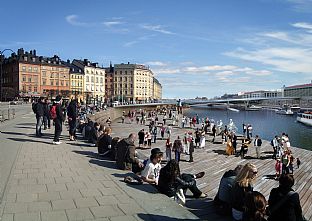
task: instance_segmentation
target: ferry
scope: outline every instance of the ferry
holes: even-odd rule
[[[312,112],[306,112],[302,113],[298,113],[297,116],[297,121],[307,125],[310,126],[312,126]]]

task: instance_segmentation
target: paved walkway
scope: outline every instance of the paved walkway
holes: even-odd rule
[[[28,115],[21,117],[18,121],[1,128],[1,147],[5,142],[5,148],[19,147],[15,162],[10,170],[10,174],[0,207],[0,221],[55,220],[59,221],[68,220],[109,220],[113,221],[122,220],[128,221],[135,220],[198,220],[197,217],[165,196],[157,193],[154,188],[146,184],[138,186],[130,186],[122,182],[125,172],[115,169],[114,163],[97,157],[95,148],[81,142],[69,142],[66,129],[64,127],[62,136],[63,144],[56,146],[52,144],[53,130],[44,131],[45,135],[41,138],[34,137],[35,129],[34,117],[30,110]]]

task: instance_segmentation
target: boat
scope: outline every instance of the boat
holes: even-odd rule
[[[277,114],[288,115],[292,115],[295,113],[289,108],[285,109],[281,109],[277,110],[276,111]]]
[[[263,108],[258,106],[252,105],[245,107],[245,110],[248,111],[258,111],[262,109]]]
[[[298,113],[297,116],[297,121],[307,125],[310,126],[312,126],[312,112],[306,112],[302,113]]]

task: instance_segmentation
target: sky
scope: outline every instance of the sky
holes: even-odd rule
[[[0,9],[0,50],[9,48],[15,51],[22,47],[26,50],[36,49],[38,55],[49,56],[58,55],[64,60],[86,58],[107,67],[110,61],[114,64],[130,62],[149,66],[162,85],[164,98],[176,98],[213,97],[227,94],[250,91],[279,89],[285,86],[310,83],[312,79],[312,0],[149,0],[116,0],[112,1],[102,0],[56,0],[52,1],[40,0],[27,1],[17,0],[13,1],[2,1]],[[6,57],[11,54],[5,52]]]

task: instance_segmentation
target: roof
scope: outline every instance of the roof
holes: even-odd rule
[[[62,64],[68,67],[69,67],[69,73],[72,74],[82,74],[82,75],[84,74],[84,70],[81,68],[80,68],[73,64],[68,60],[67,62],[63,61],[62,60]]]
[[[312,83],[308,83],[310,84],[295,85],[287,87],[284,88],[286,89],[294,89],[299,88],[312,87]]]

